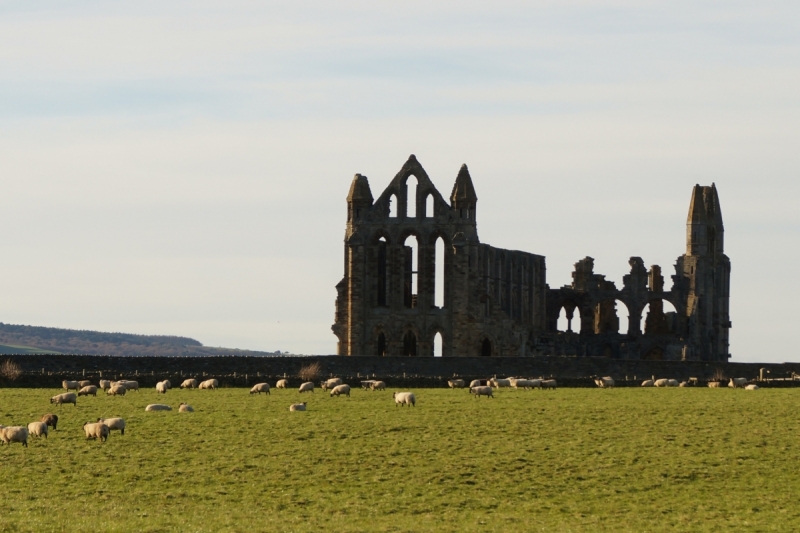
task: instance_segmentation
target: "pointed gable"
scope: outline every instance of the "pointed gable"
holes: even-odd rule
[[[456,208],[474,206],[477,201],[477,197],[473,183],[466,164],[463,164],[460,169],[453,188],[451,196],[451,204]]]
[[[353,179],[349,193],[346,200],[354,205],[365,206],[371,206],[373,203],[373,198],[367,177],[360,174],[356,174]]]

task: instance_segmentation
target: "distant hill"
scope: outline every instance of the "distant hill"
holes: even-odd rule
[[[53,353],[131,356],[203,356],[233,354],[240,355],[267,356],[280,355],[280,351],[275,353],[211,347],[205,347],[198,341],[188,337],[111,333],[20,325],[0,324],[0,354]]]

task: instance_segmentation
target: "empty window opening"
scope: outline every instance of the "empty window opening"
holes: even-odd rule
[[[647,304],[643,310],[640,325],[642,333],[649,335],[659,335],[668,334],[676,331],[677,311],[673,304],[667,300],[660,299],[656,299]]]
[[[560,310],[558,319],[557,324],[557,330],[560,332],[566,332],[568,329],[568,322],[566,314],[566,310],[563,306]]]
[[[377,258],[377,306],[387,306],[388,304],[387,296],[388,292],[387,259],[387,243],[385,238],[381,237],[378,243]]]
[[[376,355],[381,356],[386,356],[386,338],[384,333],[380,332],[377,339],[376,346]]]
[[[579,333],[581,330],[581,322],[580,311],[576,306],[575,308],[565,306],[560,309],[557,330],[563,332],[574,332]]]
[[[481,348],[481,356],[488,357],[492,355],[492,348],[490,340],[486,338],[482,341]]]
[[[442,357],[443,353],[443,344],[442,337],[441,333],[437,332],[434,337],[433,342],[433,353],[434,357]]]
[[[398,211],[398,204],[397,197],[395,194],[391,194],[389,201],[389,218],[396,218]]]
[[[434,217],[434,199],[432,194],[428,194],[426,197],[425,208],[425,215],[428,219]]]
[[[417,188],[418,182],[415,176],[410,176],[408,179],[406,184],[407,188],[407,218],[416,218],[417,214]]]
[[[444,240],[440,237],[436,239],[435,248],[435,277],[434,281],[435,297],[434,305],[439,308],[443,308],[445,304],[444,300],[445,290],[445,251]]]
[[[411,236],[406,239],[403,247],[404,257],[404,304],[406,308],[416,308],[418,295],[418,272],[419,248],[417,236]]]
[[[629,314],[627,306],[620,300],[609,299],[599,302],[595,308],[594,325],[594,330],[596,334],[605,333],[614,333],[627,334],[629,329]],[[621,305],[617,309],[617,303]]]
[[[403,341],[403,355],[408,356],[417,356],[417,342],[416,335],[412,331],[408,331],[404,336]]]

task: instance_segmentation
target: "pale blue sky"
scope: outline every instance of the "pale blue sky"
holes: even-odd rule
[[[620,284],[631,255],[671,272],[675,258],[684,252],[684,226],[692,184],[717,182],[725,218],[727,251],[733,263],[731,351],[736,361],[796,360],[792,303],[800,294],[791,279],[800,260],[800,178],[800,5],[795,2],[412,2],[383,5],[370,2],[100,2],[0,2],[0,223],[4,229],[0,245],[0,322],[192,336],[208,345],[314,353],[332,353],[334,285],[341,279],[346,192],[354,172],[367,174],[376,197],[412,152],[446,196],[461,164],[468,163],[477,189],[479,234],[484,242],[546,255],[551,287],[569,283],[572,263],[588,254],[596,258],[596,270]]]

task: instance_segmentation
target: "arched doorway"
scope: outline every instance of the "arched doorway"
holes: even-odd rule
[[[433,343],[433,353],[434,357],[443,357],[443,342],[441,333],[437,332],[434,336]]]
[[[404,336],[403,341],[403,355],[408,356],[417,356],[417,340],[416,336],[413,332],[409,330]]]
[[[380,332],[377,338],[376,347],[376,355],[381,356],[386,356],[386,337],[384,333]]]
[[[484,338],[481,344],[481,356],[488,357],[492,356],[492,347],[491,342],[488,338]]]

